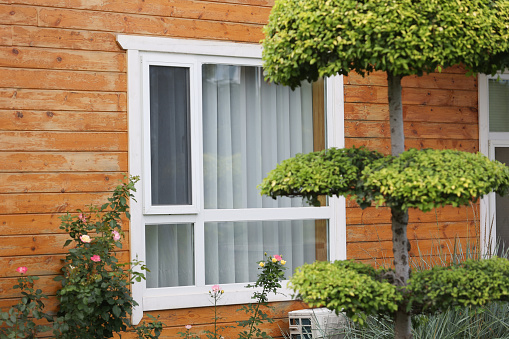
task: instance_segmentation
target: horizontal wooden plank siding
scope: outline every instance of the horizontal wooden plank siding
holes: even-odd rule
[[[465,70],[460,67],[452,67],[440,73],[427,74],[421,77],[407,76],[402,79],[402,93],[405,139],[406,148],[418,148],[454,149],[476,153],[479,149],[478,105],[477,82],[476,77],[467,77]],[[344,78],[345,90],[345,142],[347,147],[363,145],[390,155],[390,129],[387,92],[387,80],[384,72],[375,72],[366,78],[354,73]],[[446,253],[453,250],[450,242],[457,238],[465,251],[468,245],[479,248],[479,222],[478,205],[459,208],[445,207],[427,213],[411,210],[409,217],[408,236],[412,243],[411,255],[417,260],[421,257],[442,250]],[[392,237],[389,209],[372,207],[362,210],[353,203],[348,201],[347,216],[347,257],[378,265],[392,265]]]
[[[52,280],[58,273],[66,250],[62,247],[67,237],[60,228],[60,217],[69,211],[88,210],[88,205],[101,205],[128,171],[127,56],[116,41],[116,34],[123,34],[257,43],[264,37],[262,32],[274,0],[5,0],[0,2],[0,309],[18,302],[16,292],[10,288],[17,278],[16,267],[27,266],[31,274],[43,276],[36,284],[49,295],[48,310],[55,312],[57,308],[55,294],[58,284]],[[473,152],[478,150],[477,79],[465,76],[464,68],[458,66],[446,69],[441,73],[403,78],[403,105],[408,148],[454,148]],[[345,142],[347,146],[362,145],[388,153],[390,149],[386,78],[384,73],[376,72],[366,78],[353,74],[345,78]],[[415,256],[417,249],[434,250],[439,238],[457,239],[465,245],[478,239],[477,206],[466,208],[444,208],[428,213],[411,211],[409,231]],[[359,209],[347,202],[347,256],[373,264],[391,258],[390,213],[386,208]],[[196,335],[212,329],[213,309],[205,307],[145,313],[160,316],[166,327],[161,337],[174,338],[190,323]],[[269,312],[277,321],[265,328],[271,336],[282,337],[279,327],[287,328],[287,311],[307,307],[299,302],[274,303],[275,310]],[[248,318],[235,305],[219,307],[220,324],[235,327],[236,321]],[[124,217],[122,227],[126,234],[123,249],[116,254],[123,262],[129,258],[129,223]],[[239,328],[227,328],[223,334],[235,338]],[[121,337],[135,338],[131,332]],[[438,248],[447,249],[444,241]]]

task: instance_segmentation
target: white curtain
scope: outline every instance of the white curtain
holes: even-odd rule
[[[194,247],[193,224],[161,224],[159,225],[146,225],[146,264],[150,272],[147,272],[147,288],[182,286],[194,285]]]
[[[305,206],[301,198],[282,198],[275,200],[260,195],[256,187],[276,164],[299,153],[313,152],[312,95],[311,84],[307,83],[294,91],[286,87],[278,86],[264,82],[261,68],[223,65],[204,65],[202,86],[203,94],[203,148],[205,209],[225,209]],[[264,251],[270,255],[281,254],[287,262],[289,275],[298,266],[315,261],[315,222],[309,221],[226,222],[205,224],[206,284],[256,281],[257,271],[256,261],[263,259]]]

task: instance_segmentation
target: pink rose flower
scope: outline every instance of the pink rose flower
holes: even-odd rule
[[[82,235],[81,234],[80,239],[83,243],[90,243],[91,241],[91,237],[87,235]]]
[[[215,292],[221,291],[220,290],[220,286],[218,285],[213,285],[212,287],[212,291]]]
[[[281,261],[282,259],[283,258],[279,255],[274,255],[274,257],[277,261]]]
[[[78,219],[85,223],[86,223],[86,216],[84,216],[81,212],[78,216]]]
[[[98,255],[93,255],[91,258],[92,261],[96,262],[100,262],[101,260],[100,256]]]
[[[27,267],[23,266],[19,267],[15,270],[18,272],[22,274],[26,273],[27,271]]]
[[[188,330],[189,330],[193,327],[191,325],[187,325],[184,327]]]
[[[113,240],[116,241],[120,240],[120,236],[121,237],[118,231],[114,230],[112,232],[113,236]]]

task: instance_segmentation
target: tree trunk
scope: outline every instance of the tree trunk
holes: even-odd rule
[[[397,207],[391,208],[393,241],[393,248],[395,271],[395,284],[401,288],[405,289],[410,272],[408,251],[410,250],[410,245],[407,236],[408,212],[397,208]],[[405,148],[404,128],[403,124],[401,76],[395,76],[388,72],[388,92],[390,119],[391,143],[391,154],[396,157],[403,152]],[[410,314],[403,309],[396,312],[395,317],[395,339],[412,339],[411,328],[411,319]]]
[[[395,285],[405,290],[410,273],[409,260],[409,256],[408,252],[410,248],[410,244],[407,237],[408,212],[397,208],[391,208],[393,241],[393,248],[395,271]],[[411,328],[411,316],[404,310],[397,310],[395,317],[395,339],[412,339]]]

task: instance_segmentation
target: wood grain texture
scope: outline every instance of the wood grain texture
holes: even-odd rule
[[[111,192],[75,193],[46,193],[4,194],[0,194],[0,201],[2,201],[0,208],[0,214],[33,214],[52,213],[75,212],[79,209],[84,210],[88,210],[87,206],[93,205],[99,206],[105,203],[110,196]]]
[[[0,236],[0,241],[4,244],[0,249],[0,257],[27,256],[42,255],[65,254],[71,246],[63,248],[65,241],[69,239],[69,234],[42,234],[40,235],[36,235],[4,236]],[[127,233],[123,245],[126,249],[129,248],[128,235]]]
[[[124,178],[124,173],[98,173],[94,172],[90,173],[70,172],[65,173],[0,173],[0,192],[17,193],[68,193],[91,192],[111,192]]]
[[[115,93],[96,91],[89,91],[85,92],[81,91],[53,90],[15,89],[10,89],[0,88],[0,109],[25,110],[44,110],[51,111],[56,110],[85,111],[126,111],[127,98],[124,92]]]
[[[53,255],[38,255],[22,256],[0,257],[0,277],[17,277],[20,275],[16,270],[17,267],[26,266],[30,275],[39,276],[54,276],[61,273],[62,261],[65,257],[65,254],[55,254]],[[128,251],[115,252],[116,257],[122,262],[126,262],[129,258]]]
[[[12,5],[4,4],[0,4],[0,24],[8,24],[12,25],[16,24],[37,26],[37,9],[33,7]]]
[[[10,68],[0,68],[1,77],[0,78],[0,88],[46,89],[70,90],[83,91],[96,91],[100,89],[105,92],[122,92],[127,90],[126,75],[122,73],[104,72],[75,71],[59,70],[49,70]]]
[[[117,33],[155,35],[189,38],[199,38],[229,40],[233,37],[238,41],[258,43],[262,38],[261,25],[232,23],[216,21],[203,21],[160,16],[150,16],[119,13],[76,10],[56,9],[49,9],[43,8],[38,11],[39,26],[46,27],[58,27],[85,30],[97,30]]]
[[[126,69],[126,58],[124,53],[120,52],[85,51],[51,49],[32,47],[0,47],[0,67],[15,67],[25,69],[73,70],[78,71],[120,72],[125,75]]]
[[[71,171],[86,172],[94,171],[95,172],[122,172],[127,173],[127,155],[125,152],[121,153],[105,152],[0,152],[0,172],[67,172]]]
[[[455,107],[404,105],[403,110],[404,122],[423,122],[446,123],[455,123],[472,124],[477,126],[478,120],[478,114],[477,107]],[[389,121],[388,108],[387,104],[365,103],[345,103],[345,120],[384,121]]]
[[[0,235],[23,235],[46,234],[63,234],[65,232],[59,228],[61,224],[61,217],[67,213],[61,212],[63,213],[42,214],[44,213],[36,214],[38,213],[30,214],[16,214],[0,215]],[[129,222],[124,214],[121,219],[121,226],[124,231],[129,231]],[[89,215],[89,211],[88,207],[83,209],[86,215]]]
[[[62,131],[85,132],[127,132],[127,116],[126,112],[86,112],[64,111],[44,111],[22,110],[0,110],[0,131]]]

